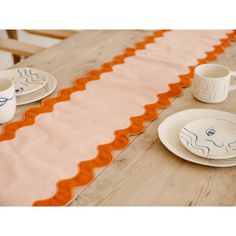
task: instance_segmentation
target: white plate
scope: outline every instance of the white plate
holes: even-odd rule
[[[25,95],[33,92],[38,90],[46,85],[48,79],[47,74],[46,72],[36,69],[30,68],[26,68],[22,67],[24,68],[18,68],[9,70],[1,71],[0,74],[0,78],[6,78],[10,79],[14,82],[16,95],[17,96]]]
[[[180,130],[179,137],[182,144],[190,151],[195,154],[206,158],[215,159],[225,159],[233,157],[236,157],[236,122],[235,124],[230,121],[226,119],[198,119],[188,123]]]
[[[179,133],[183,126],[189,122],[196,119],[210,118],[225,119],[234,123],[236,123],[236,115],[226,112],[217,110],[207,109],[189,109],[174,114],[168,117],[159,125],[158,130],[159,137],[161,141],[166,147],[168,149],[173,153],[181,158],[191,162],[214,167],[228,167],[236,165],[236,157],[227,159],[219,159],[219,160],[203,158],[196,155],[188,151],[181,143],[179,139]]]
[[[53,76],[50,74],[45,72],[45,73],[47,76],[48,81],[46,85],[40,89],[32,93],[24,95],[18,96],[16,98],[16,105],[22,105],[34,102],[42,99],[46,97],[55,91],[55,90],[57,86],[57,81],[54,76]]]

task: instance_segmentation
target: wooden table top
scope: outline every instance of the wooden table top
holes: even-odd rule
[[[148,123],[145,132],[137,136],[132,137],[129,145],[125,150],[114,152],[114,159],[112,163],[104,169],[90,185],[76,189],[75,194],[79,196],[69,205],[75,206],[80,205],[168,205],[236,205],[236,167],[224,168],[215,168],[203,166],[185,161],[179,158],[170,152],[161,144],[157,134],[158,125],[168,116],[179,111],[191,108],[207,108],[218,109],[236,113],[236,93],[231,91],[228,98],[225,102],[218,104],[208,104],[200,103],[192,97],[191,89],[187,88],[183,95],[175,99],[169,108],[161,112],[160,118],[152,122]],[[40,52],[16,65],[15,67],[26,66],[41,69],[54,75],[58,81],[58,86],[57,90],[72,85],[72,82],[75,77],[85,76],[92,69],[99,68],[101,64],[111,60],[115,56],[122,53],[126,47],[131,46],[136,42],[143,39],[144,36],[151,34],[151,31],[143,31],[139,30],[131,31],[96,31],[82,31],[66,39],[52,47]],[[236,42],[233,46],[226,49],[225,53],[219,56],[216,62],[227,66],[236,71]],[[30,107],[39,105],[39,101],[31,104],[18,107],[14,120],[18,120],[22,118],[22,114]]]

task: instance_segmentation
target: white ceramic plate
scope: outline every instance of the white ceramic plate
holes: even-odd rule
[[[226,119],[198,119],[188,123],[180,130],[179,137],[181,142],[188,150],[197,155],[202,157],[214,159],[225,159],[233,157],[236,157],[236,122],[235,124],[230,121]]]
[[[22,67],[24,68],[18,68],[9,70],[1,71],[0,74],[0,78],[6,78],[10,79],[14,82],[16,95],[17,96],[25,95],[33,92],[38,90],[46,85],[48,78],[47,73],[43,71],[36,69],[30,68],[26,68]]]
[[[217,110],[207,109],[189,109],[174,114],[168,117],[159,125],[158,130],[159,137],[161,141],[166,147],[168,149],[173,153],[181,158],[191,162],[214,167],[228,167],[236,165],[236,157],[227,159],[209,159],[200,157],[188,151],[181,143],[179,139],[179,134],[181,129],[189,122],[198,119],[202,119],[206,118],[213,119],[225,119],[234,123],[236,123],[236,115],[226,112]]]
[[[38,90],[29,94],[18,96],[16,98],[16,105],[22,105],[34,102],[42,99],[46,97],[55,91],[55,90],[57,86],[57,81],[54,76],[51,75],[51,74],[44,72],[48,75],[47,76],[48,81],[46,85]]]

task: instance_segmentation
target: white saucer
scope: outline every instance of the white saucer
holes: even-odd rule
[[[181,129],[189,122],[193,120],[206,118],[215,119],[225,119],[234,123],[236,123],[236,115],[226,112],[217,110],[207,109],[189,109],[174,114],[168,117],[159,125],[158,130],[159,137],[161,141],[171,152],[175,154],[181,158],[191,162],[214,167],[228,167],[236,165],[236,157],[227,159],[209,159],[200,157],[188,151],[181,143],[179,139],[179,134]]]
[[[34,102],[42,99],[46,97],[55,91],[55,90],[57,86],[57,81],[55,78],[55,77],[48,73],[44,72],[44,73],[47,77],[47,81],[48,81],[45,86],[36,91],[29,94],[18,96],[16,98],[16,105],[22,105]]]
[[[36,91],[40,89],[46,85],[48,79],[47,74],[46,72],[36,69],[31,68],[27,68],[21,67],[23,68],[19,68],[8,70],[0,71],[0,78],[6,78],[10,79],[14,82],[15,88],[16,96],[20,96],[28,94]]]
[[[230,121],[226,119],[211,119],[199,119],[192,121],[188,123],[180,130],[179,137],[182,144],[191,152],[199,156],[212,159],[225,159],[233,157],[236,157],[236,125]]]

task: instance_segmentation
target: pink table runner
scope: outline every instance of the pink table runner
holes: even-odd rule
[[[231,40],[235,39],[235,32],[227,30],[209,31],[159,31],[152,37],[147,38],[145,42],[137,44],[135,49],[127,49],[126,54],[118,56],[113,63],[104,64],[103,69],[92,71],[90,76],[76,80],[74,87],[63,90],[57,98],[44,100],[41,108],[30,109],[26,115],[24,121],[13,123],[5,127],[5,131],[0,137],[0,205],[64,205],[73,199],[72,188],[87,184],[94,178],[94,169],[108,164],[112,159],[111,151],[126,147],[128,143],[128,135],[135,134],[144,131],[144,122],[157,118],[157,108],[169,106],[169,98],[177,96],[181,93],[181,87],[185,87],[190,85],[194,66],[200,63],[204,63],[215,58]],[[52,105],[55,104],[52,112]]]

